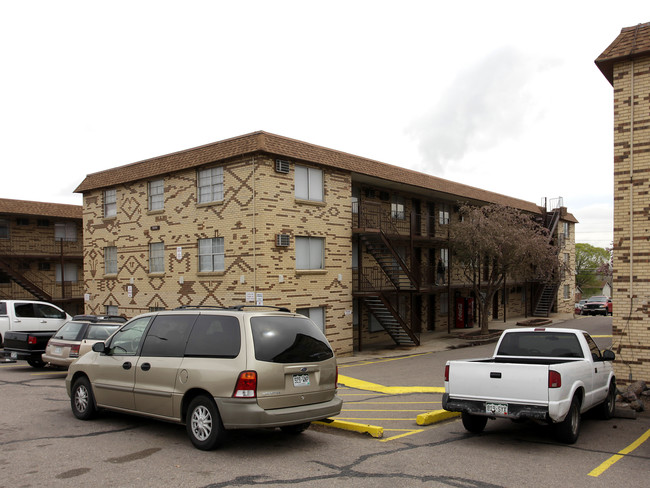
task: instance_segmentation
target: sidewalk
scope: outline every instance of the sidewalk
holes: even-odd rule
[[[532,317],[525,318],[518,317],[507,320],[490,320],[489,325],[490,334],[486,337],[478,337],[479,327],[464,329],[457,329],[434,331],[426,331],[420,334],[420,346],[414,347],[407,347],[387,344],[377,345],[366,345],[361,352],[355,351],[352,356],[342,357],[337,357],[337,363],[344,364],[364,359],[374,359],[399,356],[429,352],[438,352],[447,350],[484,344],[497,341],[502,331],[511,328],[518,327],[517,323],[536,319]],[[570,313],[557,313],[549,317],[550,325],[556,326],[568,320],[581,317]]]

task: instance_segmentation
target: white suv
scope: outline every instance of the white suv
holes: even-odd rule
[[[311,421],[324,419],[340,413],[342,402],[336,393],[338,371],[333,352],[322,331],[305,316],[274,307],[247,311],[244,306],[228,308],[184,308],[141,315],[127,322],[105,342],[94,344],[93,349],[70,366],[66,380],[66,385],[74,415],[83,420],[89,419],[101,408],[137,414],[185,424],[192,443],[199,449],[208,450],[222,443],[226,429],[279,427],[288,432],[299,433],[306,429]]]

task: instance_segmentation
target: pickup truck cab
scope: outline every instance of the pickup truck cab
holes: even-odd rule
[[[27,360],[29,364],[35,367],[44,366],[41,356],[50,337],[66,322],[71,319],[70,315],[55,305],[46,302],[22,300],[0,300],[0,341],[4,346],[4,355],[14,360],[19,359]]]
[[[616,384],[611,362],[615,357],[614,353],[608,350],[601,352],[593,340],[585,331],[559,328],[507,329],[499,339],[493,357],[481,359],[450,361],[445,365],[445,393],[443,397],[443,408],[449,411],[461,412],[464,427],[471,432],[478,433],[484,429],[488,419],[507,418],[512,420],[529,419],[553,425],[558,439],[567,443],[575,443],[579,435],[581,413],[596,407],[603,418],[608,419],[613,416],[615,406]]]

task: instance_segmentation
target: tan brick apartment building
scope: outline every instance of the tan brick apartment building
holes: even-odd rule
[[[615,365],[617,379],[624,382],[640,380],[650,381],[650,182],[649,178],[650,170],[650,22],[622,29],[621,33],[596,60],[596,64],[613,87],[614,99],[614,213],[613,342],[618,348],[618,356]]]
[[[87,313],[119,313],[130,317],[149,310],[182,306],[252,304],[284,306],[308,315],[323,328],[338,354],[347,354],[372,342],[418,345],[421,332],[455,326],[459,300],[469,297],[469,287],[462,282],[450,254],[447,233],[448,223],[456,218],[459,201],[476,204],[497,203],[518,208],[546,222],[561,245],[560,256],[573,270],[575,218],[562,207],[550,212],[538,205],[345,153],[264,132],[254,133],[88,175],[75,191],[83,193],[84,261]],[[494,318],[532,315],[545,292],[547,300],[541,311],[574,309],[574,275],[567,272],[563,279],[547,286],[528,283],[508,283],[493,305]],[[444,280],[437,276],[438,260],[444,265]]]
[[[0,198],[0,299],[20,299],[41,300],[57,304],[71,315],[83,312],[82,206],[7,199]]]

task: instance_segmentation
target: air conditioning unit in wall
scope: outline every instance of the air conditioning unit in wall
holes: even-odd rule
[[[276,246],[281,247],[288,247],[290,244],[290,235],[288,234],[277,234],[276,237]]]
[[[290,165],[289,161],[281,160],[277,159],[276,162],[275,171],[279,173],[281,173],[288,174],[290,170]]]

